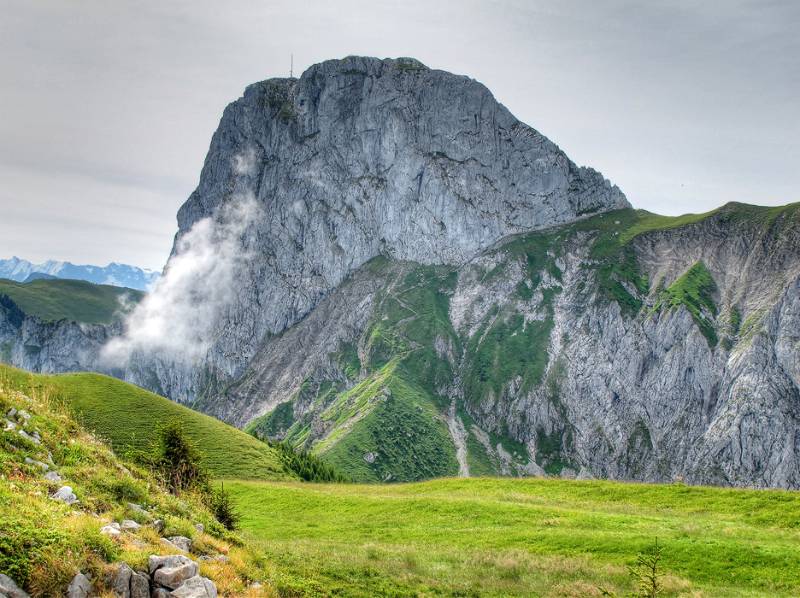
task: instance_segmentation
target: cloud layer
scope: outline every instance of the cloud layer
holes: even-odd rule
[[[219,317],[235,298],[236,278],[251,258],[251,225],[260,217],[261,209],[251,193],[234,197],[213,215],[198,221],[177,240],[175,248],[162,276],[151,291],[126,318],[124,334],[110,341],[104,348],[102,358],[108,367],[125,367],[133,355],[142,354],[149,358],[158,357],[190,366],[205,355],[213,340],[211,336]]]

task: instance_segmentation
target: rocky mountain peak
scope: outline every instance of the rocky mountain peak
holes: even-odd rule
[[[433,264],[462,264],[504,236],[571,221],[579,217],[628,206],[625,196],[596,171],[576,166],[555,144],[514,117],[482,84],[470,78],[428,68],[412,58],[385,59],[351,57],[314,64],[298,78],[270,79],[248,86],[242,96],[226,108],[207,155],[198,187],[178,212],[179,230],[172,256],[217,253],[214,272],[202,271],[190,293],[201,305],[221,304],[199,318],[209,329],[201,335],[210,340],[208,359],[198,368],[216,380],[239,374],[266,335],[277,334],[301,319],[357,268],[376,256]],[[200,249],[196,241],[198,225],[207,233]],[[176,396],[193,399],[197,394],[184,388]],[[209,288],[233,287],[224,297]],[[192,346],[202,346],[194,327]]]

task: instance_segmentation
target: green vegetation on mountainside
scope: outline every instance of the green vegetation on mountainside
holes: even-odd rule
[[[452,367],[448,359],[437,352],[436,343],[449,347],[457,357],[460,351],[459,341],[449,321],[448,297],[455,284],[455,272],[445,267],[414,266],[400,269],[397,278],[382,292],[364,338],[365,362],[361,363],[355,344],[345,344],[333,358],[350,380],[349,385],[338,381],[305,381],[296,397],[250,423],[246,430],[261,438],[283,438],[295,447],[313,450],[347,477],[362,481],[404,481],[455,474],[458,470],[454,447],[442,414],[447,402],[438,391],[452,380]],[[295,420],[292,406],[297,402],[314,406],[315,414]],[[324,426],[328,432],[314,443],[311,439],[311,427]],[[378,258],[366,267],[375,267]]]
[[[706,338],[711,348],[717,344],[718,338],[713,319],[717,314],[717,307],[713,299],[713,294],[717,291],[717,286],[705,265],[701,262],[697,262],[662,293],[662,297],[654,309],[658,310],[662,307],[669,307],[674,308],[682,305],[686,307],[700,330]]]
[[[453,441],[445,425],[455,373],[459,371],[464,404],[455,405],[464,425],[467,460],[472,476],[522,472],[530,459],[525,447],[513,441],[506,429],[482,430],[471,417],[489,408],[517,381],[523,393],[540,388],[556,413],[564,415],[564,427],[537,433],[536,462],[552,476],[574,466],[570,459],[573,435],[559,397],[564,368],[551,353],[555,303],[563,291],[563,274],[558,265],[569,243],[579,236],[587,246],[588,258],[582,265],[587,274],[571,301],[616,303],[628,318],[640,317],[658,310],[685,306],[712,348],[723,338],[722,346],[730,350],[735,339],[747,339],[759,323],[749,316],[744,322],[735,307],[715,305],[716,284],[705,265],[698,262],[665,289],[655,290],[637,259],[634,241],[642,236],[699,224],[711,218],[761,230],[775,236],[800,213],[800,204],[774,208],[730,204],[712,212],[670,217],[632,209],[617,210],[560,226],[513,237],[492,251],[495,265],[482,274],[481,283],[490,288],[511,270],[525,273],[508,299],[490,306],[472,334],[462,337],[451,324],[449,300],[456,288],[458,272],[451,268],[392,263],[377,257],[365,266],[368,271],[395,272],[378,296],[367,329],[360,339],[343,345],[331,358],[343,375],[332,379],[307,379],[296,396],[250,424],[247,430],[260,438],[285,439],[294,446],[308,448],[359,481],[408,480],[454,473]],[[424,429],[430,442],[420,442],[412,429]],[[415,459],[404,458],[409,446],[416,447]],[[718,326],[719,312],[730,320]]]
[[[37,317],[45,321],[55,321],[65,319],[86,323],[110,323],[141,300],[145,293],[137,290],[107,285],[100,285],[78,280],[50,279],[41,279],[23,283],[0,279],[0,295],[7,295],[26,314]]]
[[[599,596],[601,587],[626,596],[634,589],[627,567],[657,539],[664,550],[665,596],[796,596],[800,589],[800,494],[786,491],[760,491],[598,481],[541,480],[451,479],[399,485],[306,485],[279,483],[233,482],[227,485],[243,512],[242,529],[284,573],[285,590],[312,596],[445,595],[478,596]]]
[[[203,456],[203,464],[215,478],[233,477],[247,479],[283,479],[295,477],[287,472],[276,450],[245,433],[214,418],[197,412],[135,386],[110,377],[91,373],[66,374],[51,376],[32,374],[0,364],[0,377],[7,387],[27,393],[33,389],[59,397],[87,428],[108,441],[118,454],[136,456],[150,450],[162,425],[176,419],[182,422],[185,433],[197,446]]]

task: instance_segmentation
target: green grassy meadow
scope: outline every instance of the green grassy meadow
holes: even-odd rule
[[[275,565],[273,582],[283,595],[408,596],[599,596],[604,588],[622,597],[634,590],[627,568],[656,538],[664,550],[665,596],[796,596],[800,594],[800,493],[777,491],[758,491],[667,485],[545,479],[478,479],[448,479],[398,485],[314,485],[295,483],[225,482],[242,511],[244,532]]]
[[[124,306],[137,303],[144,295],[143,291],[107,285],[99,285],[83,281],[60,279],[41,279],[23,283],[0,279],[0,295],[6,295],[12,299],[22,311],[29,315],[35,316],[45,321],[54,321],[66,319],[87,323],[110,323],[122,313]]]
[[[6,386],[25,392],[35,389],[42,389],[61,398],[84,426],[110,443],[115,452],[122,455],[132,455],[148,451],[156,439],[160,425],[174,419],[180,420],[186,433],[196,444],[203,457],[203,462],[213,476],[249,479],[278,479],[292,477],[286,472],[279,456],[273,448],[249,435],[212,417],[200,413],[133,385],[100,374],[78,373],[51,376],[32,374],[0,364],[0,378]]]

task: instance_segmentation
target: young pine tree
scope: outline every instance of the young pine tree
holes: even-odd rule
[[[179,421],[174,420],[163,426],[159,432],[159,437],[154,457],[155,466],[171,492],[177,495],[186,490],[193,489],[204,491],[208,488],[208,475],[202,466],[200,454],[196,447],[185,434]]]

